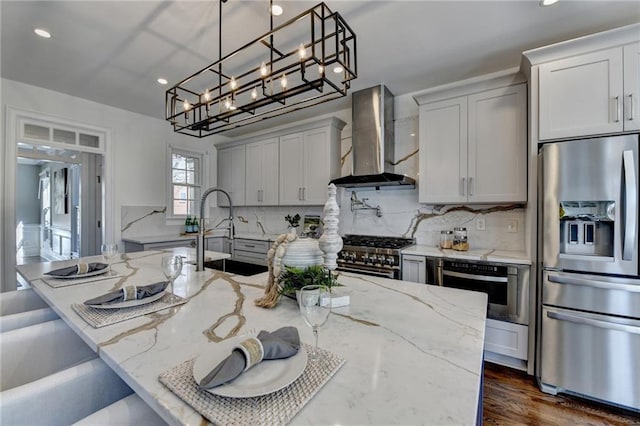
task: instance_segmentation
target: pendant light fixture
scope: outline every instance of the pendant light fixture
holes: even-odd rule
[[[356,36],[346,22],[337,12],[333,12],[322,2],[274,28],[271,0],[269,6],[270,31],[227,55],[222,56],[222,6],[228,0],[219,0],[219,57],[217,61],[181,81],[166,91],[166,120],[170,122],[176,132],[198,137],[203,137],[237,128],[346,96],[352,80],[357,77]]]

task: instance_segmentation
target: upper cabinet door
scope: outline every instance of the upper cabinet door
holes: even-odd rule
[[[297,205],[302,204],[303,172],[303,145],[302,141],[303,137],[303,133],[296,133],[280,137],[279,158],[280,169],[279,196],[281,205]]]
[[[240,206],[245,205],[245,145],[231,147],[218,150],[218,188],[222,189],[228,192],[234,206]],[[227,198],[218,192],[218,206],[228,206]]]
[[[622,48],[614,48],[547,63],[540,65],[539,72],[539,139],[543,140],[619,132],[623,130],[623,97]]]
[[[326,202],[327,196],[327,187],[331,178],[330,173],[330,153],[329,128],[320,128],[304,132],[304,157],[303,161],[304,167],[304,184],[302,192],[302,197],[304,204],[318,205],[322,205]]]
[[[427,104],[420,106],[419,116],[420,140],[419,147],[420,174],[419,183],[419,202],[433,204],[467,202],[467,96]]]
[[[245,195],[246,205],[278,205],[278,137],[266,140],[252,143],[246,145],[246,191]]]
[[[523,202],[527,200],[526,186],[527,178],[527,132],[526,85],[522,84],[473,94],[468,97],[469,118],[468,123],[469,146],[467,192],[469,202],[477,203],[486,202]]]
[[[623,55],[624,57],[624,131],[640,130],[640,42],[625,46]]]

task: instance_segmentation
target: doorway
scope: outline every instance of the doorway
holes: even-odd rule
[[[16,194],[16,264],[70,259],[98,254],[101,238],[102,187],[101,183],[102,167],[102,155],[20,144],[18,151],[16,174],[20,189]]]

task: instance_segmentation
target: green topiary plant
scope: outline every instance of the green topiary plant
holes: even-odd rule
[[[310,285],[323,285],[330,288],[338,285],[336,277],[330,270],[321,265],[313,265],[303,269],[298,267],[286,266],[284,271],[281,274],[278,280],[279,284],[279,295],[295,296],[295,292],[305,286]]]

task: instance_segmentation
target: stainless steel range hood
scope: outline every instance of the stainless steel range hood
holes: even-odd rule
[[[339,178],[332,181],[335,185],[349,188],[354,187],[380,187],[415,188],[415,180],[407,176],[394,173],[394,99],[390,91],[383,85],[379,85],[352,93],[352,143],[353,175]]]

